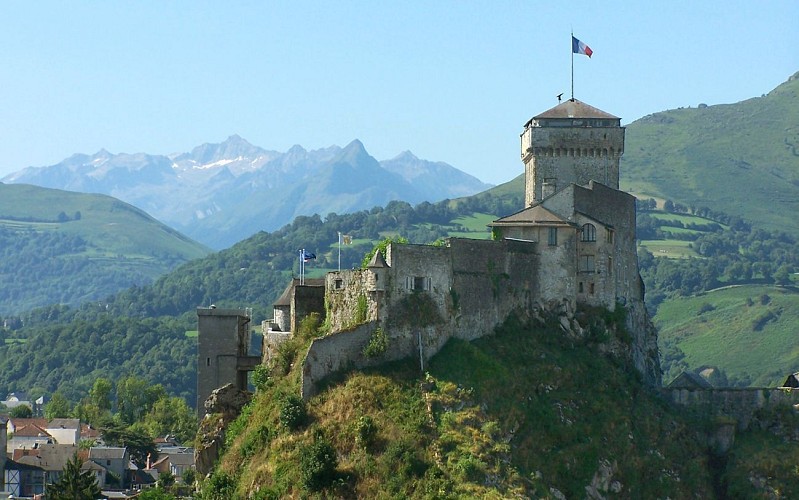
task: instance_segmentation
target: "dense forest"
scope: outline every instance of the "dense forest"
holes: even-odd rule
[[[15,390],[26,390],[31,394],[60,392],[75,402],[100,376],[113,380],[132,375],[163,384],[168,392],[194,402],[196,339],[185,333],[196,329],[196,306],[253,307],[255,325],[272,316],[271,306],[292,276],[299,274],[297,250],[304,248],[318,255],[309,272],[335,269],[338,263],[338,233],[345,233],[364,243],[340,247],[342,268],[357,267],[375,241],[387,236],[404,236],[412,243],[431,243],[460,229],[453,220],[476,213],[505,214],[522,205],[521,195],[493,196],[484,194],[466,199],[414,205],[395,201],[386,206],[345,215],[335,214],[297,217],[292,223],[273,233],[260,232],[228,249],[185,264],[149,285],[134,287],[100,301],[85,302],[81,307],[54,305],[5,318],[0,360],[0,395]],[[667,297],[694,294],[723,285],[753,282],[790,284],[790,274],[799,268],[799,248],[793,238],[784,233],[752,229],[747,223],[703,208],[683,207],[668,201],[665,206],[675,215],[691,215],[689,223],[654,216],[666,212],[655,210],[654,200],[642,200],[639,205],[639,239],[686,239],[695,257],[680,259],[657,258],[642,246],[639,256],[650,308],[654,309]]]

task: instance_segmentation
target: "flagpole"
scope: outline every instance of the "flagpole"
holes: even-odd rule
[[[340,273],[341,269],[341,247],[342,233],[338,231],[338,270]]]
[[[571,47],[570,53],[571,51],[571,100],[574,101],[574,65],[573,63],[574,57],[573,42],[574,44],[573,30],[571,33],[570,47]]]

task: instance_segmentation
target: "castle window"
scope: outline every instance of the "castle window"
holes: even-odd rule
[[[610,229],[607,229],[606,234],[606,242],[609,244],[613,244],[614,240],[614,231]]]
[[[582,226],[581,231],[580,242],[596,242],[596,228],[593,224],[587,223]]]
[[[579,282],[578,285],[578,293],[584,293],[584,286],[583,282]]]
[[[336,290],[340,290],[344,287],[342,279],[335,279],[334,285],[334,289]]]
[[[551,246],[556,246],[557,244],[557,228],[555,227],[552,227],[548,228],[548,245]]]
[[[206,366],[210,366],[210,362],[211,358],[209,357],[207,357],[206,362]]]
[[[432,289],[432,281],[430,277],[419,276],[415,277],[406,277],[405,282],[405,287],[407,290],[422,291],[428,291]]]
[[[596,285],[592,282],[593,283],[589,283],[589,294],[592,295],[594,294],[595,286]]]
[[[587,273],[591,273],[595,272],[595,266],[594,255],[581,255],[579,258],[579,272]]]

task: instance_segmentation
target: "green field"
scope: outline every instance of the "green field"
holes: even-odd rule
[[[701,257],[691,248],[689,248],[691,241],[675,240],[640,240],[639,246],[644,247],[656,257],[661,257],[679,259],[693,257]]]
[[[789,374],[799,370],[799,339],[796,329],[799,324],[799,292],[793,288],[753,285],[745,285],[721,288],[695,297],[668,300],[660,305],[654,321],[659,331],[659,341],[666,384],[684,369],[694,370],[705,365],[721,368],[732,384],[769,387],[781,384]]]

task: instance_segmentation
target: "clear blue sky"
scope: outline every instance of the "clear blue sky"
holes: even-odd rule
[[[221,142],[234,133],[263,148],[284,151],[296,143],[311,150],[359,139],[379,161],[409,150],[425,160],[445,161],[487,182],[502,183],[520,174],[519,133],[527,119],[557,104],[556,94],[570,92],[570,30],[593,49],[594,57],[574,56],[575,97],[622,118],[624,125],[653,112],[680,107],[735,102],[767,93],[799,70],[799,1],[776,1],[548,2],[492,2],[443,1],[361,2],[151,1],[129,2],[3,2],[0,13],[0,176],[25,167],[54,164],[76,152],[90,154],[104,148],[111,152],[164,154],[187,151],[205,142]]]

